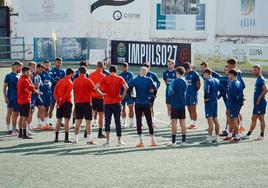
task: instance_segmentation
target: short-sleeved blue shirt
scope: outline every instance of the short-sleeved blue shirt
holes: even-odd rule
[[[263,91],[263,87],[266,83],[266,81],[264,77],[263,76],[259,76],[256,80],[255,84],[254,97],[254,101],[256,101]],[[264,99],[265,101],[265,98]]]
[[[199,75],[196,71],[192,71],[188,73],[187,73],[185,77],[188,87],[187,89],[186,96],[193,96],[197,97],[197,91],[198,93],[197,87],[197,85],[196,87],[198,81],[200,81]]]
[[[176,70],[175,69],[171,71],[167,70],[164,72],[163,73],[163,78],[166,83],[167,88],[169,86],[171,82],[177,78],[176,75]]]
[[[171,107],[174,109],[184,109],[186,104],[186,99],[187,83],[185,79],[181,78],[176,78],[178,79],[173,80],[170,85],[169,87],[169,91],[171,98]]]
[[[204,99],[206,100],[213,101],[217,101],[219,92],[220,90],[220,81],[217,79],[212,77],[208,79],[205,79],[204,82]]]

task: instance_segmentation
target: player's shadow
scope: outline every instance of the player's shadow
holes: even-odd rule
[[[172,150],[176,150],[181,149],[181,150],[185,149],[194,148],[201,148],[214,147],[218,147],[223,145],[240,144],[251,142],[254,142],[254,140],[248,140],[250,141],[246,141],[237,143],[223,142],[216,144],[217,143],[209,144],[192,144],[185,146],[167,147],[169,146],[163,145],[159,146],[155,148],[148,147],[142,148],[133,147],[129,149],[125,149],[121,150],[119,149],[105,151],[97,152],[96,151],[95,155],[112,155],[117,154],[132,153],[150,151],[155,151]],[[70,153],[67,155],[73,155],[76,153]],[[84,154],[86,154],[85,152]]]
[[[68,155],[74,156],[79,155],[112,155],[129,153],[133,153],[149,151],[175,150],[181,149],[182,151],[183,149],[196,148],[219,147],[223,145],[229,145],[234,144],[236,143],[224,142],[220,142],[222,143],[205,144],[193,143],[186,146],[183,146],[169,147],[164,144],[161,144],[156,147],[149,147],[139,148],[131,146],[119,147],[109,147],[111,148],[103,147],[98,145],[92,146],[78,146],[72,147],[75,145],[70,145],[60,146],[52,148],[36,148],[31,150],[27,149],[23,150],[19,150],[19,152],[23,153],[23,155],[55,155],[59,156]],[[241,144],[250,142],[254,142],[254,140],[249,140],[247,141],[243,141],[236,144]],[[45,151],[42,151],[42,149],[45,149]]]
[[[54,144],[54,142],[50,141],[46,142],[41,142],[25,143],[19,144],[12,146],[4,147],[0,147],[0,154],[3,153],[20,153],[24,154],[28,152],[36,152],[45,150],[49,150],[48,151],[53,149],[66,148],[70,147],[72,145],[64,144]]]
[[[79,149],[78,147],[76,151],[78,151],[80,152],[72,152],[75,150],[69,149],[59,153],[58,155],[60,156],[65,155],[70,155],[74,156],[79,155],[112,155],[129,153],[133,153],[149,151],[154,151],[171,150],[175,150],[182,149],[180,150],[191,148],[214,147],[218,147],[222,145],[226,145],[233,144],[235,143],[226,142],[222,142],[218,144],[191,144],[187,146],[183,146],[169,147],[163,144],[156,147],[146,147],[142,148],[132,147],[124,147],[112,148],[108,148],[100,149],[99,147],[91,148],[92,149],[89,148],[85,150],[81,151],[79,151]],[[240,144],[250,142],[254,142],[253,140],[251,141],[240,142],[237,144]],[[56,154],[52,152],[51,154]],[[32,154],[29,153],[31,156],[33,153]]]
[[[0,138],[4,138],[13,137],[11,135],[7,135],[7,132],[5,131],[0,131]]]
[[[154,148],[149,147],[141,148],[137,148],[132,146],[120,147],[111,147],[109,148],[98,145],[91,146],[87,145],[83,145],[65,144],[63,142],[55,143],[52,141],[40,142],[22,143],[16,144],[18,145],[4,147],[0,147],[0,153],[16,153],[24,155],[59,155],[57,156],[66,155],[107,155],[116,154],[131,153],[148,151],[152,150],[156,151],[159,150],[180,149],[184,149],[198,147],[196,148],[209,147],[218,147],[222,145],[232,144],[228,142],[222,142],[218,144],[198,144],[197,142],[202,141],[202,138],[205,138],[207,134],[204,130],[199,130],[197,131],[188,131],[187,137],[187,141],[190,145],[182,147],[168,147],[163,144],[167,142],[167,139],[162,139],[158,142],[158,146]],[[158,129],[155,136],[157,137],[170,138],[170,130],[164,129]],[[135,137],[136,135],[135,129],[130,129],[127,134],[124,129],[123,133],[126,135],[131,134],[135,131]],[[247,141],[243,141],[238,143],[244,143],[251,142],[251,140]],[[144,136],[149,136],[147,132]],[[179,133],[178,138],[179,140],[180,138]],[[10,137],[11,140],[14,137]],[[19,143],[22,140],[18,140]],[[145,129],[144,133],[147,131]]]

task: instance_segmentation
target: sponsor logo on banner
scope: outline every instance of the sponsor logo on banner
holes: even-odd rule
[[[118,63],[127,62],[131,65],[140,65],[145,62],[149,62],[153,66],[167,66],[167,59],[173,59],[176,63],[177,66],[182,64],[186,62],[191,62],[191,44],[179,43],[165,43],[147,42],[125,41],[112,41],[111,45],[112,49],[112,63],[116,64]]]
[[[91,13],[95,11],[97,9],[103,6],[121,6],[129,4],[133,2],[134,1],[136,0],[98,0],[94,2],[91,6]]]
[[[141,15],[142,13],[140,9],[138,9],[138,6],[140,2],[137,0],[91,0],[90,3],[90,13],[93,15],[97,16],[101,14],[101,18],[98,19],[106,19],[117,21],[124,21],[135,20],[139,20],[141,19]],[[128,8],[120,8],[131,4],[132,7],[130,9]],[[107,7],[110,6],[109,9],[109,11],[107,8],[102,10],[98,11],[97,10],[103,7]],[[111,7],[117,7],[116,9],[110,8]]]

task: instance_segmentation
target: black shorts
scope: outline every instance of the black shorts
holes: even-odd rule
[[[91,103],[76,103],[75,106],[75,111],[76,119],[81,119],[85,118],[87,120],[92,120],[92,108]]]
[[[21,104],[23,105],[19,105],[20,111],[20,116],[28,118],[30,113],[30,106],[32,105],[28,104]]]
[[[186,114],[185,109],[175,109],[171,108],[171,119],[186,119]]]
[[[92,101],[92,106],[94,111],[100,112],[104,112],[104,104],[103,99],[95,98],[93,98]]]
[[[66,102],[62,104],[60,108],[57,108],[56,115],[56,116],[58,119],[61,118],[66,118],[70,119],[71,118],[72,108],[72,103],[70,102]]]

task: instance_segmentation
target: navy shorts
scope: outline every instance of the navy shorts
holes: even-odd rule
[[[46,107],[50,107],[51,103],[51,100],[52,92],[44,92],[42,96],[41,94],[41,98],[43,102],[43,105]]]
[[[188,106],[197,105],[198,103],[198,101],[197,96],[186,96],[186,105]]]
[[[12,108],[11,99],[11,97],[10,96],[6,96],[8,97],[8,101],[7,108]]]
[[[167,88],[165,92],[166,98],[166,104],[171,104],[171,94],[170,96]]]
[[[56,103],[56,99],[55,99],[54,95],[51,95],[50,101],[50,105],[54,105]]]
[[[230,113],[230,117],[231,119],[236,118],[238,118],[239,112],[240,114],[241,106],[233,106],[235,107],[230,107],[229,111]]]
[[[20,112],[20,107],[17,101],[17,96],[12,96],[14,97],[11,97],[10,101],[10,105],[14,112]]]
[[[205,114],[206,118],[212,118],[210,117],[215,118],[217,117],[217,101],[209,101],[205,102]]]
[[[127,95],[121,102],[122,106],[123,106],[127,105],[125,104],[130,105],[134,104],[134,102],[131,96],[129,95]]]
[[[44,106],[43,100],[42,100],[41,96],[35,95],[32,96],[32,100],[31,107],[34,108],[36,106]]]
[[[266,100],[262,100],[260,104],[258,105],[255,103],[254,102],[253,115],[262,115],[266,114],[267,101]]]

